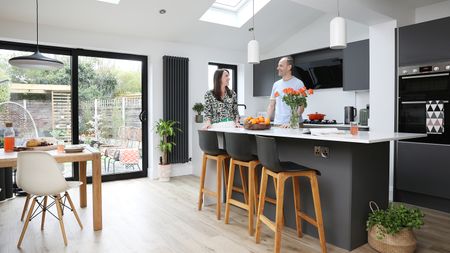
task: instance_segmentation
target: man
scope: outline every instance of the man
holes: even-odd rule
[[[275,111],[274,124],[279,125],[284,128],[288,128],[290,119],[290,108],[282,99],[283,95],[284,97],[283,89],[288,88],[293,88],[295,91],[305,86],[302,81],[292,75],[292,70],[294,62],[292,56],[287,56],[280,59],[277,67],[278,75],[282,78],[273,84],[270,100],[267,110],[267,117],[271,118]],[[300,116],[303,112],[304,108],[302,105],[299,109]]]

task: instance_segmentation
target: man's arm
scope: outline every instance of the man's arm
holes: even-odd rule
[[[270,120],[272,118],[275,108],[276,100],[274,99],[270,99],[270,100],[267,110],[267,116]]]

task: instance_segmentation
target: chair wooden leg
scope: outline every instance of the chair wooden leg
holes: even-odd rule
[[[297,233],[300,238],[303,237],[302,228],[301,218],[299,214],[300,210],[301,212],[300,206],[301,200],[300,196],[299,183],[299,178],[297,177],[292,177],[293,186],[294,202],[295,209],[296,225]]]
[[[202,168],[200,178],[200,186],[198,204],[198,210],[200,211],[202,208],[203,200],[203,196],[204,196],[203,192],[205,181],[206,168],[207,162],[207,158],[205,154],[203,154],[202,164]]]
[[[20,248],[26,231],[34,209],[36,203],[36,199],[34,198],[31,199],[32,203],[31,206],[28,212],[28,214],[25,221],[20,237],[18,242],[17,247]]]
[[[41,227],[41,230],[44,230],[44,226],[45,220],[47,209],[47,202],[48,196],[44,196],[42,211]]]
[[[260,186],[259,201],[258,208],[257,212],[256,223],[255,242],[258,243],[260,242],[261,234],[261,215],[263,215],[264,209],[265,199],[267,187],[268,177],[266,170],[263,166],[262,173]]]
[[[243,171],[245,167],[240,165],[239,166],[240,175],[241,183],[241,187],[244,199],[244,203],[246,204],[250,203],[248,201],[248,192],[249,192],[247,187],[247,183],[245,177],[244,171]]]
[[[255,213],[256,213],[258,209],[259,197],[259,188],[258,173],[255,165],[254,172],[254,184],[255,182],[254,189],[254,199],[255,199],[254,203],[255,207],[254,206]]]
[[[28,194],[27,193],[26,198],[23,209],[21,217],[21,220],[22,222],[24,218],[28,208],[30,198],[31,198],[30,194]]]
[[[70,196],[68,192],[66,190],[65,195],[69,203],[73,213],[74,213],[74,215],[81,229],[83,229],[83,226],[77,212],[75,207]]]
[[[229,222],[230,205],[230,201],[232,194],[232,190],[234,182],[235,167],[234,160],[232,159],[230,159],[229,173],[228,184],[227,192],[226,196],[225,219],[225,224],[228,224]]]
[[[255,198],[254,200],[255,190],[255,181],[254,175],[255,177],[254,169],[255,171],[255,165],[251,163],[250,162],[250,166],[248,168],[248,230],[251,237],[254,233],[254,204]]]
[[[320,243],[321,245],[322,253],[326,253],[327,251],[325,236],[323,221],[321,205],[320,198],[317,176],[315,174],[311,176],[310,175],[310,179],[312,191],[314,206],[316,219],[318,231]]]
[[[55,203],[58,215],[59,222],[61,231],[63,238],[65,246],[67,246],[67,239],[64,226],[63,218],[62,214],[61,199],[60,195],[58,194],[55,198],[56,203]]]
[[[226,166],[227,162],[228,159],[223,159],[223,163],[224,179],[224,189],[228,189],[228,185],[229,173],[229,166]],[[230,157],[230,161],[231,163],[231,159]]]
[[[221,214],[221,201],[222,193],[221,195],[222,189],[222,159],[220,158],[218,158],[217,163],[217,188],[216,190],[217,194],[216,215],[218,220],[220,220]]]
[[[277,178],[273,177],[274,190],[276,194],[277,192]],[[282,221],[283,227],[285,224],[285,220],[284,215],[283,213]]]
[[[283,221],[284,214],[283,213],[284,197],[285,179],[282,173],[280,173],[279,172],[277,181],[276,208],[276,215],[275,228],[276,226],[275,236],[274,251],[275,253],[279,253],[281,250],[281,241],[282,231],[284,226]]]

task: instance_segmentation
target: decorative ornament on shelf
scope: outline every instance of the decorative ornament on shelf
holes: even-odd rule
[[[337,0],[337,17],[333,18],[330,23],[330,48],[333,49],[343,49],[347,47],[346,36],[346,20],[342,17],[340,17],[339,6],[339,0]]]
[[[291,111],[290,123],[289,124],[291,128],[299,128],[300,121],[300,117],[299,110],[302,105],[305,109],[307,106],[307,99],[308,95],[312,95],[314,93],[313,89],[306,89],[306,87],[303,87],[295,91],[293,88],[287,88],[283,89],[284,96],[283,94],[282,101],[284,102],[290,107]],[[275,97],[276,97],[280,96],[279,92],[275,92]]]
[[[253,0],[252,6],[253,10],[252,23],[253,25],[251,29],[253,37],[253,38],[248,44],[248,63],[251,64],[258,64],[260,63],[259,48],[259,43],[255,38],[255,25],[254,21],[255,17],[255,0]]]
[[[47,57],[40,53],[39,48],[39,40],[38,7],[38,0],[36,0],[36,51],[32,55],[15,57],[10,59],[9,63],[13,66],[21,68],[35,69],[44,70],[53,70],[58,69],[64,66],[62,62],[52,58]]]

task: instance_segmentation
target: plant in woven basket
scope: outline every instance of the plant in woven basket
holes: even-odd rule
[[[395,235],[403,229],[420,229],[423,224],[424,226],[424,220],[423,222],[424,215],[419,209],[415,208],[408,208],[401,204],[395,205],[391,203],[387,210],[372,209],[372,213],[370,213],[367,222],[367,230],[369,231],[373,226],[378,226],[377,235],[377,239],[382,240],[387,234],[391,235]]]
[[[284,94],[282,98],[282,101],[287,104],[290,108],[291,110],[290,127],[293,128],[298,128],[299,126],[299,122],[300,116],[298,112],[299,112],[299,107],[302,106],[305,108],[307,107],[307,101],[306,97],[313,94],[313,90],[311,89],[306,90],[306,87],[303,87],[297,90],[296,90],[292,88],[286,88],[282,90]],[[279,96],[278,92],[275,92],[275,97]]]

